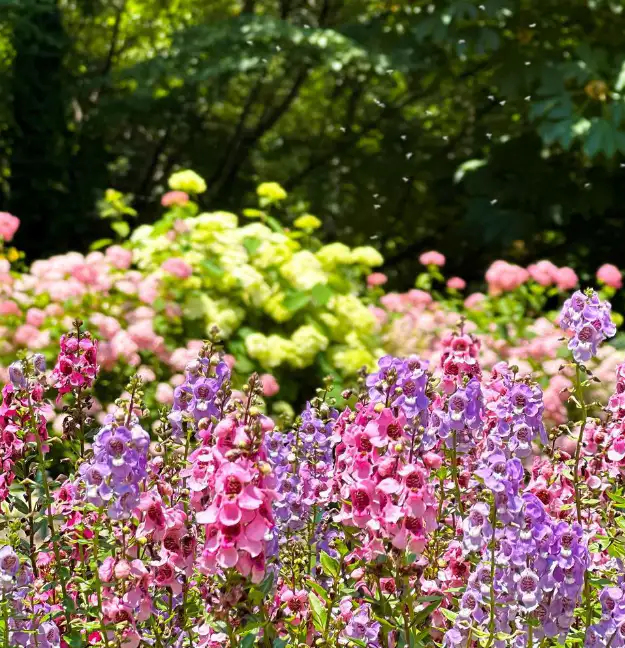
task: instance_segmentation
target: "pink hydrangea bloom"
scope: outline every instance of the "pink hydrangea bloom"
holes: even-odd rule
[[[189,197],[187,193],[183,191],[169,191],[162,196],[161,201],[161,205],[165,207],[169,207],[173,205],[186,205],[189,201]]]
[[[374,287],[383,285],[388,282],[388,277],[383,273],[377,272],[371,274],[367,276],[367,285],[370,287]]]
[[[485,277],[489,287],[490,294],[495,295],[514,290],[527,281],[530,275],[527,270],[517,265],[501,260],[496,260],[489,268],[486,273]]]
[[[279,392],[280,388],[278,383],[274,376],[270,374],[264,374],[260,376],[260,378],[264,397],[271,397],[275,395]]]
[[[541,260],[535,264],[531,264],[527,269],[531,278],[542,286],[548,286],[556,283],[557,279],[558,268],[551,262],[547,260]]]
[[[20,224],[20,219],[7,212],[0,212],[0,236],[6,243],[12,240]]]
[[[183,259],[179,257],[173,257],[166,260],[161,266],[164,271],[181,279],[185,279],[192,275],[193,271],[192,267]]]
[[[622,287],[622,275],[619,269],[615,265],[609,264],[603,264],[597,271],[596,276],[598,281],[612,288],[619,289]]]
[[[463,290],[466,286],[466,282],[462,278],[458,277],[451,277],[447,282],[447,287],[451,289],[459,290]]]
[[[446,260],[444,255],[439,252],[435,251],[428,251],[421,254],[419,258],[419,262],[424,265],[432,265],[441,267],[445,265]]]
[[[128,269],[132,262],[132,251],[126,249],[118,245],[110,246],[106,251],[106,258],[115,268],[122,269]]]
[[[464,304],[465,308],[472,310],[476,310],[479,306],[487,297],[482,293],[477,292],[471,294],[465,299]]]
[[[576,287],[578,283],[578,278],[575,272],[572,268],[568,267],[563,267],[558,269],[556,277],[556,284],[559,290],[570,290]]]

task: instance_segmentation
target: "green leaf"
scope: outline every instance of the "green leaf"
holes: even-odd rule
[[[283,306],[290,312],[295,312],[305,307],[310,301],[310,296],[305,293],[301,292],[295,292],[286,296],[283,300]]]
[[[258,249],[261,246],[262,242],[260,239],[253,237],[245,237],[243,240],[243,244],[249,255],[253,255]]]
[[[330,300],[334,294],[331,288],[323,284],[318,284],[311,289],[312,297],[318,306],[325,306]]]
[[[309,591],[309,599],[311,607],[314,628],[321,632],[325,629],[327,618],[327,610],[317,596],[313,593]]]
[[[415,616],[413,620],[413,626],[417,626],[424,621],[439,607],[443,597],[439,597],[436,601],[434,601],[418,612]]]
[[[608,157],[613,157],[616,151],[616,145],[614,139],[614,130],[612,126],[607,120],[601,119],[592,120],[591,126],[584,144],[584,151],[588,157],[594,157],[602,152]]]
[[[336,579],[340,574],[340,562],[322,550],[320,558],[321,565],[325,573],[330,576]]]
[[[124,238],[128,236],[130,232],[130,228],[129,224],[124,221],[116,221],[111,223],[111,228],[117,233],[119,237]]]
[[[242,648],[251,648],[256,643],[257,634],[255,630],[251,630],[249,633],[244,636],[240,644]]]
[[[109,238],[102,238],[95,241],[90,245],[90,249],[93,250],[98,250],[108,246],[112,244],[113,240]]]
[[[219,266],[214,263],[210,261],[205,259],[201,263],[202,268],[208,275],[213,277],[218,278],[224,275],[224,271]]]

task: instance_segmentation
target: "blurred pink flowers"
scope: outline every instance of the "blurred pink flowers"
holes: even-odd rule
[[[11,241],[19,227],[20,219],[7,212],[0,212],[0,235],[5,242]]]
[[[611,264],[603,264],[597,271],[596,276],[598,281],[612,288],[619,289],[622,287],[622,275],[619,269],[615,266]]]
[[[419,258],[419,262],[424,265],[432,265],[441,267],[445,265],[446,260],[444,255],[436,251],[428,251],[421,254]]]

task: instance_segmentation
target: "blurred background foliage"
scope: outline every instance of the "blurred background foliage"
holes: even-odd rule
[[[193,168],[208,180],[202,208],[239,210],[254,203],[253,188],[263,180],[279,181],[302,206],[324,220],[322,236],[355,245],[375,244],[385,256],[387,272],[398,289],[413,285],[419,251],[435,247],[447,255],[449,272],[477,280],[494,257],[524,263],[544,257],[591,274],[600,262],[619,263],[625,232],[622,203],[625,174],[625,11],[621,0],[17,0],[0,0],[0,206],[23,219],[17,243],[32,259],[71,249],[86,249],[92,241],[109,234],[108,224],[98,218],[96,205],[108,187],[132,194],[137,223],[154,222],[167,176],[176,168]]]

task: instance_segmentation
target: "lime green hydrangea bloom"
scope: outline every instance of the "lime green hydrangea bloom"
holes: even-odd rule
[[[257,188],[257,194],[260,198],[264,198],[272,202],[282,201],[287,198],[287,193],[279,183],[275,182],[266,182],[260,184]]]
[[[322,223],[320,219],[313,215],[309,214],[305,214],[294,221],[294,226],[297,228],[307,230],[315,230],[321,227]]]
[[[359,264],[369,267],[376,267],[382,265],[384,261],[382,256],[375,248],[368,246],[364,246],[362,247],[358,247],[352,250],[350,255],[352,263]]]
[[[207,186],[203,178],[193,171],[189,170],[182,170],[171,175],[168,182],[169,186],[172,190],[183,191],[192,194],[200,194],[206,191]]]
[[[316,256],[326,269],[333,269],[340,265],[347,265],[352,263],[352,251],[348,246],[342,243],[337,242],[323,246],[316,252]]]
[[[320,262],[314,254],[307,250],[303,250],[293,255],[291,259],[280,268],[281,275],[288,280],[291,285],[299,290],[309,290],[319,284],[326,284],[328,280],[327,274],[324,270]]]
[[[294,346],[295,352],[294,356],[290,359],[290,364],[297,368],[303,368],[313,363],[318,353],[324,351],[328,348],[329,342],[328,338],[321,333],[318,328],[312,325],[305,325],[298,328],[294,333],[291,340]]]

